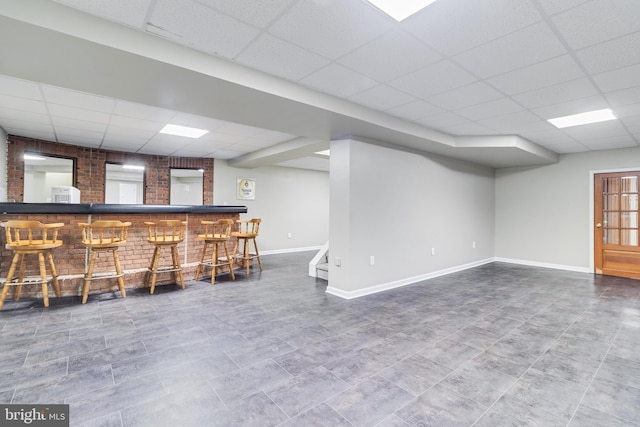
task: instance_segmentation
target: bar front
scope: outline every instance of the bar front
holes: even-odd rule
[[[58,233],[64,245],[52,251],[58,273],[62,296],[80,296],[88,260],[88,251],[82,244],[80,223],[89,223],[99,220],[116,220],[132,222],[127,234],[126,245],[117,250],[124,275],[125,289],[143,288],[145,284],[145,276],[153,255],[154,245],[147,242],[148,229],[144,223],[167,219],[186,221],[184,241],[177,246],[185,280],[193,279],[200,257],[202,242],[196,237],[204,231],[201,220],[213,221],[224,218],[239,219],[239,214],[248,212],[246,206],[215,206],[115,204],[12,203],[0,203],[0,218],[2,222],[10,220],[35,220],[44,223],[64,223],[64,227]],[[92,280],[90,294],[118,292],[117,280],[113,278]],[[6,277],[13,255],[12,251],[5,248],[6,236],[2,230],[2,249],[0,253],[0,276]],[[96,273],[114,270],[113,259],[109,254],[99,254],[95,269]],[[42,297],[42,286],[31,286],[25,285],[21,297]],[[37,256],[26,261],[26,276],[35,276],[39,275]],[[174,285],[175,281],[170,273],[158,274],[157,285]],[[161,264],[171,264],[171,253],[162,253]],[[236,241],[232,238],[228,243],[229,251],[233,249]],[[13,297],[10,291],[7,301]]]

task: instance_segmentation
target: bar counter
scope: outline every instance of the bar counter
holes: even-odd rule
[[[246,206],[137,205],[107,204],[4,203],[0,203],[0,220],[35,220],[45,223],[63,222],[65,226],[60,231],[59,236],[63,242],[63,246],[52,251],[58,273],[63,296],[80,296],[84,274],[88,260],[88,251],[82,246],[79,223],[100,220],[113,220],[130,221],[126,246],[119,249],[118,253],[123,270],[126,289],[144,287],[144,277],[152,257],[154,246],[147,242],[147,228],[143,222],[165,219],[177,219],[187,222],[184,242],[178,247],[185,280],[192,280],[199,260],[202,243],[196,236],[204,232],[204,227],[200,225],[202,220],[217,220],[223,218],[239,219],[239,214],[248,212]],[[92,281],[89,299],[91,303],[91,294],[102,293],[119,293],[116,279],[104,279]],[[12,251],[5,248],[6,236],[3,229],[1,235],[2,248],[0,252],[0,277],[6,277],[13,255]],[[114,271],[113,258],[108,254],[99,255],[95,271]],[[23,287],[22,296],[27,298],[36,297],[41,298],[41,285],[27,285]],[[27,259],[27,276],[37,275],[38,265],[37,257],[30,255]],[[169,272],[158,276],[157,285],[174,284],[173,277]],[[162,256],[161,263],[170,264],[171,257],[168,250]],[[233,249],[236,240],[229,240],[229,251]],[[51,302],[55,302],[54,294],[50,286]],[[13,297],[13,292],[9,292],[7,300]],[[209,273],[209,269],[205,269],[205,278]],[[207,282],[198,282],[205,286]]]

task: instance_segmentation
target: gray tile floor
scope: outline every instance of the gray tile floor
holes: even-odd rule
[[[44,309],[40,301],[8,302],[0,315],[0,403],[69,403],[72,425],[77,426],[447,426],[640,426],[640,281],[496,263],[348,302],[325,293],[326,282],[307,277],[307,261],[313,253],[263,256],[264,272],[238,273],[235,283],[222,276],[214,288],[206,281],[189,282],[186,291],[173,286],[160,288],[155,295],[131,291],[125,300],[111,294],[91,298],[87,306],[72,298],[52,299],[52,307]]]

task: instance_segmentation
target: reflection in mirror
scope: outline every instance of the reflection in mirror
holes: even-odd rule
[[[204,170],[200,169],[171,169],[170,204],[183,205],[203,205],[203,174]]]
[[[110,163],[106,163],[105,184],[105,204],[144,204],[144,166],[136,166]]]
[[[36,153],[24,153],[24,192],[23,201],[26,203],[48,203],[52,202],[52,187],[63,186],[74,186],[74,159],[49,156]]]

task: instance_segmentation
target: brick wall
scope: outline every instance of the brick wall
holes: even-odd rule
[[[145,185],[144,204],[169,204],[170,196],[170,168],[203,169],[204,193],[203,200],[205,205],[213,205],[213,173],[214,159],[206,158],[185,158],[147,155],[88,148],[10,135],[8,136],[8,166],[7,199],[22,202],[24,198],[24,163],[23,156],[25,151],[46,155],[72,158],[76,160],[76,186],[81,192],[81,203],[104,203],[105,173],[105,163],[128,163],[145,165]]]

